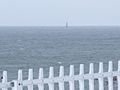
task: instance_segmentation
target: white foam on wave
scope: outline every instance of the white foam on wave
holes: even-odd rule
[[[58,64],[62,64],[62,62],[58,62]]]

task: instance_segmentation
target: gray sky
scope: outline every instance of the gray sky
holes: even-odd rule
[[[60,26],[65,25],[65,22],[68,21],[70,25],[110,25],[120,25],[120,0],[0,0],[0,26],[40,26]]]

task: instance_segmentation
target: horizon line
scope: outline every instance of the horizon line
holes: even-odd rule
[[[58,25],[54,25],[56,26],[52,25],[48,25],[44,26],[32,25],[34,26],[30,25],[8,25],[4,26],[0,26],[1,27],[65,27],[67,26]],[[120,27],[120,25],[72,25],[68,26],[68,28],[71,27]]]

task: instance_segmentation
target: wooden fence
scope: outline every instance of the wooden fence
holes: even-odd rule
[[[100,72],[94,73],[94,64],[92,63],[90,63],[89,68],[89,72],[88,74],[84,74],[84,64],[80,64],[80,70],[79,75],[74,75],[74,65],[70,65],[70,71],[69,75],[64,75],[64,66],[60,66],[59,75],[60,76],[54,77],[54,68],[52,67],[50,67],[49,72],[49,76],[48,78],[44,78],[43,72],[43,68],[40,68],[39,71],[38,79],[33,79],[33,69],[29,69],[28,78],[27,80],[23,80],[22,71],[23,70],[18,70],[18,79],[16,80],[12,80],[11,82],[7,82],[7,71],[3,71],[2,83],[1,81],[0,86],[0,88],[3,90],[8,90],[8,88],[12,88],[12,90],[23,90],[23,86],[24,88],[26,85],[28,90],[33,90],[33,86],[36,85],[38,86],[38,90],[44,90],[45,84],[47,84],[49,88],[49,90],[55,90],[54,86],[56,82],[57,84],[58,82],[59,90],[65,90],[65,82],[68,82],[69,84],[69,90],[75,90],[75,81],[78,81],[79,83],[79,90],[85,90],[85,83],[84,85],[85,80],[88,80],[89,85],[88,86],[89,90],[95,90],[94,85],[95,85],[94,81],[97,80],[98,82],[98,90],[104,90],[104,78],[107,78],[107,82],[106,80],[108,86],[108,90],[112,90],[114,89],[113,86],[114,86],[113,82],[116,81],[117,83],[117,89],[120,90],[120,61],[118,61],[118,69],[117,71],[113,71],[113,65],[112,61],[109,61],[108,67],[108,71],[106,72],[104,72],[103,68],[103,64],[101,61],[99,64],[99,71]]]

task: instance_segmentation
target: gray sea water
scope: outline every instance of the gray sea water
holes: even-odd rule
[[[71,27],[67,28],[61,27],[0,27],[0,75],[2,75],[2,70],[7,70],[8,72],[8,76],[9,80],[16,79],[17,77],[17,70],[19,69],[23,69],[24,79],[28,78],[27,77],[29,67],[34,69],[34,78],[38,78],[38,71],[39,67],[43,67],[44,69],[44,73],[45,77],[48,77],[48,71],[50,66],[54,66],[55,67],[55,71],[58,72],[59,68],[60,64],[61,65],[65,66],[65,74],[69,74],[69,65],[71,64],[75,65],[75,74],[78,74],[79,68],[78,69],[80,63],[82,63],[86,65],[86,74],[88,71],[88,64],[92,62],[95,63],[96,68],[95,70],[97,73],[98,63],[98,62],[102,62],[106,63],[104,65],[106,68],[105,70],[107,71],[107,62],[110,61],[114,61],[114,67],[117,67],[117,62],[120,58],[120,27]],[[59,73],[55,73],[56,77]]]

